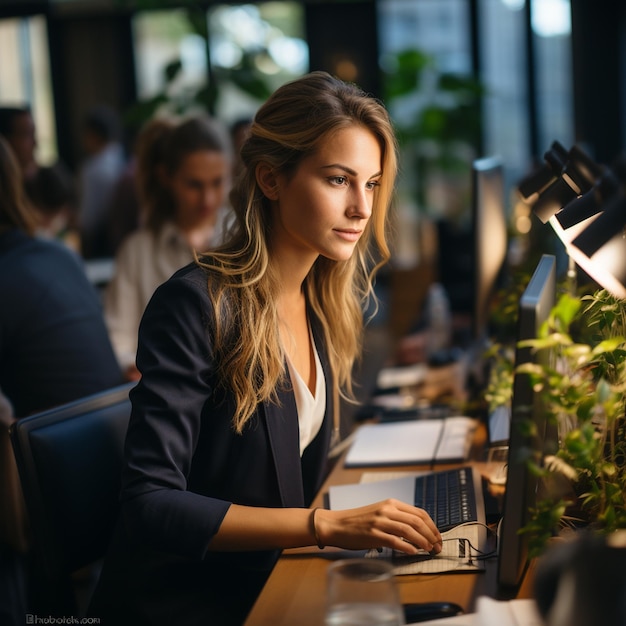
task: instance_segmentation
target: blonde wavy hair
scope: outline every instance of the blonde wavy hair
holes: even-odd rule
[[[276,391],[285,381],[285,357],[279,338],[276,296],[280,289],[268,245],[271,222],[271,211],[256,178],[257,167],[262,163],[288,178],[294,174],[304,158],[312,154],[334,131],[356,125],[368,129],[379,141],[382,154],[382,175],[375,194],[371,218],[350,259],[346,261],[336,261],[319,256],[305,280],[304,289],[308,305],[322,324],[332,370],[334,391],[353,401],[351,374],[354,362],[360,356],[363,325],[363,307],[368,298],[373,298],[373,276],[390,257],[386,230],[397,170],[397,145],[391,122],[383,105],[354,85],[343,82],[324,72],[312,72],[279,88],[257,112],[248,138],[241,151],[244,168],[231,193],[231,201],[236,217],[236,226],[223,246],[197,257],[197,262],[209,272],[208,282],[216,325],[213,348],[222,385],[234,393],[236,406],[233,421],[233,428],[240,434],[260,401],[277,401]]]

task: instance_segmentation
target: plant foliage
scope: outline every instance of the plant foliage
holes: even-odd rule
[[[516,371],[528,374],[550,421],[558,426],[559,442],[557,451],[553,454],[545,450],[535,468],[549,487],[558,479],[571,485],[571,496],[547,491],[546,496],[538,502],[529,524],[523,531],[529,534],[532,554],[543,552],[546,542],[575,514],[575,518],[598,532],[607,533],[626,526],[626,443],[624,435],[624,394],[626,387],[626,301],[615,298],[604,289],[592,294],[579,298],[566,294],[561,296],[542,329],[539,338],[520,343],[537,352],[549,350],[551,358],[518,367]]]

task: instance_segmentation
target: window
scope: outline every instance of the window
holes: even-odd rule
[[[474,138],[479,137],[478,98],[468,95],[475,83],[473,79],[468,5],[467,0],[388,0],[379,4],[379,45],[385,81],[386,103],[399,131],[403,165],[399,181],[402,198],[412,197],[421,212],[437,217],[445,216],[454,219],[465,219],[467,204],[462,198],[468,193],[471,159],[476,156]]]
[[[530,121],[528,114],[528,76],[525,25],[524,0],[480,0],[478,6],[479,59],[481,80],[485,86],[486,92],[483,103],[483,134],[485,155],[497,154],[502,157],[509,185],[522,176],[528,167],[531,157]]]
[[[535,50],[535,62],[534,72],[536,83],[537,111],[538,120],[537,137],[538,147],[542,154],[546,151],[554,140],[560,141],[563,145],[568,147],[574,143],[573,100],[573,80],[571,50],[571,11],[570,0],[532,0],[532,31]]]
[[[535,156],[541,156],[555,138],[567,146],[572,144],[574,136],[571,43],[571,0],[387,0],[379,2],[380,44],[383,65],[390,54],[409,47],[418,48],[433,56],[440,71],[469,75],[472,71],[469,4],[475,1],[477,10],[478,79],[485,90],[482,105],[482,156],[498,153],[504,160],[509,188],[528,171]],[[403,116],[414,113],[405,101],[390,107],[393,114],[404,124]],[[420,89],[423,95],[415,94],[414,99],[423,97],[424,85]],[[535,59],[529,68],[529,58]],[[533,50],[528,50],[529,40]]]
[[[153,98],[160,94],[167,99],[167,106],[179,112],[196,106],[203,106],[228,123],[240,117],[253,115],[259,105],[277,86],[308,71],[308,48],[304,39],[303,9],[299,2],[265,2],[256,4],[220,4],[212,6],[208,12],[191,13],[185,10],[147,11],[138,14],[133,21],[137,73],[138,95],[141,99]],[[211,77],[220,89],[215,102],[206,88],[211,86]]]
[[[11,106],[30,105],[36,125],[38,143],[37,152],[38,163],[49,164],[57,159],[57,148],[54,107],[50,73],[46,22],[44,16],[34,16],[0,20],[0,104]]]

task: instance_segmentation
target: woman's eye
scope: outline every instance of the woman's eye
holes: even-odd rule
[[[367,189],[372,190],[374,189],[380,185],[380,182],[377,180],[371,180],[373,181],[369,181],[366,185]]]
[[[343,176],[334,176],[329,179],[332,183],[339,185],[343,185],[347,183],[347,177]]]

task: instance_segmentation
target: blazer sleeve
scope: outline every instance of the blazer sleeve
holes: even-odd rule
[[[131,392],[132,412],[125,447],[126,464],[122,481],[122,516],[128,532],[140,542],[146,542],[151,548],[189,558],[203,559],[210,540],[218,530],[231,503],[187,490],[187,481],[199,436],[203,412],[212,395],[212,375],[214,367],[210,349],[207,317],[209,306],[205,275],[201,270],[179,273],[156,290],[146,309],[140,326],[137,363],[143,377]]]

